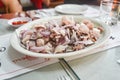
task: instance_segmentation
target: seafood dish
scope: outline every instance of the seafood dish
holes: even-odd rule
[[[22,44],[26,50],[38,53],[49,54],[58,54],[71,52],[81,50],[94,44],[101,36],[101,35],[104,31],[103,27],[99,25],[95,25],[91,20],[87,19],[83,19],[80,21],[76,21],[72,16],[70,17],[64,16],[59,19],[58,19],[47,21],[43,23],[38,23],[30,26],[32,26],[32,27],[28,29],[26,29],[20,30],[19,35],[20,40],[20,44]]]

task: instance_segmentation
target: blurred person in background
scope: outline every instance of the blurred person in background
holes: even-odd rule
[[[3,4],[7,13],[10,12],[21,12],[22,11],[22,7],[18,0],[13,0],[15,1],[11,0],[1,0],[1,1]]]
[[[10,13],[21,12],[23,11],[23,6],[22,8],[20,0],[1,0],[0,3],[2,3],[4,5],[6,12],[6,13]],[[36,8],[41,9],[42,7],[42,3],[46,5],[47,6],[49,6],[50,2],[50,0],[30,0]]]

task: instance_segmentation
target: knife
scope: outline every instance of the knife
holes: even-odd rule
[[[64,58],[59,58],[59,62],[66,72],[71,79],[72,80],[81,80],[79,77],[71,67]]]

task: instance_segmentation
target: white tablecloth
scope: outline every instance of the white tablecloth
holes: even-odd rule
[[[41,68],[48,65],[58,62],[58,60],[56,59],[52,59],[36,58],[24,55],[18,52],[11,47],[10,44],[9,40],[11,35],[11,32],[8,34],[0,36],[0,45],[5,47],[8,49],[3,53],[1,54],[0,63],[1,61],[0,74],[0,79],[5,79],[14,77],[24,73],[32,71],[36,69]],[[92,66],[88,65],[92,68],[90,71],[89,70],[85,70],[86,69],[81,67],[83,66],[86,67],[88,66],[84,66],[88,64],[89,62],[90,61],[86,61],[86,63],[81,62],[86,60],[84,59],[80,59],[82,61],[79,61],[79,60],[79,58],[95,53],[109,49],[120,45],[120,32],[119,34],[120,27],[118,26],[113,26],[111,27],[110,27],[112,31],[111,37],[112,36],[105,44],[93,50],[89,51],[90,52],[77,56],[73,56],[68,58],[64,58],[69,61],[71,60],[75,60],[75,61],[72,62],[74,63],[71,63],[72,66],[78,74],[78,75],[82,76],[83,78],[83,80],[87,80],[87,78],[87,77],[91,77],[90,78],[89,80],[92,80],[92,78],[91,75],[91,74],[95,75],[93,77],[94,78],[96,79],[93,79],[93,80],[97,79],[98,80],[100,80],[95,77],[99,77],[100,76],[91,71],[92,70],[95,71],[98,69],[93,69],[95,65],[91,65],[93,64],[90,65]],[[97,17],[98,16],[98,11],[95,9],[90,7],[89,10],[91,11],[92,8],[93,12],[89,12],[88,10],[88,13],[83,16],[88,16],[88,15],[93,14],[90,17]],[[54,9],[49,9],[48,12],[53,15],[56,15],[54,11]],[[113,65],[108,64],[106,63],[108,62],[102,62],[100,63],[104,63],[104,65],[102,66],[113,66],[112,68],[114,67],[114,63]],[[84,75],[80,75],[82,73],[83,73],[86,72]],[[87,72],[92,72],[89,75],[87,73]],[[99,54],[97,57],[93,58],[94,59],[99,57]],[[77,64],[81,63],[79,64],[83,63],[82,64],[83,65],[79,65]],[[95,16],[94,16],[94,14],[92,13],[97,13],[95,14]],[[81,69],[83,69],[83,70],[79,70],[79,69],[83,68]],[[48,74],[49,74],[49,72],[45,72]],[[99,65],[97,62],[96,65]],[[58,71],[62,73],[60,70]],[[101,80],[105,80],[104,78]],[[105,63],[107,64],[108,65],[105,65]],[[85,74],[86,76],[87,75],[89,76],[86,77]],[[46,10],[45,10],[46,12],[48,11]],[[78,59],[78,60],[77,60],[74,59]],[[95,64],[95,62],[93,59],[94,62]],[[17,80],[16,77],[15,79]],[[43,15],[42,17],[44,17]],[[1,25],[3,25],[2,23]],[[102,59],[104,59],[103,57]],[[78,68],[79,66],[80,68]],[[101,67],[103,68],[105,67],[103,67]],[[115,67],[114,69],[116,69]],[[109,70],[108,68],[107,70]],[[14,78],[12,79],[14,80]],[[102,75],[102,72],[101,73]],[[120,78],[118,79],[119,80]],[[96,15],[97,14],[97,16]]]

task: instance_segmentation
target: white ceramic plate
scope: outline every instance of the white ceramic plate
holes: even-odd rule
[[[55,7],[55,11],[65,14],[82,14],[89,8],[87,6],[83,6],[75,4],[62,4],[64,5],[59,5]]]
[[[99,40],[96,41],[96,43],[88,47],[87,47],[84,49],[77,51],[70,52],[66,53],[54,54],[49,54],[37,53],[29,51],[20,46],[19,41],[15,32],[13,34],[11,37],[10,41],[12,46],[13,46],[13,48],[22,53],[28,55],[36,57],[52,58],[59,58],[71,56],[75,55],[79,55],[87,52],[95,48],[100,46],[102,44],[109,38],[110,34],[110,30],[108,26],[106,26],[106,24],[99,22],[101,21],[98,22],[89,18],[86,18],[87,19],[92,20],[92,22],[96,25],[102,26],[104,30],[103,34],[102,32],[100,39],[99,37]],[[60,19],[63,17],[61,16],[55,16],[57,17],[52,17],[48,18],[40,19],[33,21],[22,26],[17,29],[18,33],[22,30],[31,28],[34,24],[42,23],[55,19]],[[81,21],[82,19],[86,19],[83,17],[77,16],[73,16],[76,22],[77,21]],[[68,17],[70,17],[69,15]]]
[[[28,17],[15,17],[17,18],[13,18],[9,20],[8,19],[8,24],[12,26],[13,27],[17,28],[23,25],[23,24],[14,25],[13,22],[24,21],[28,21],[26,22],[32,21],[32,19]]]

